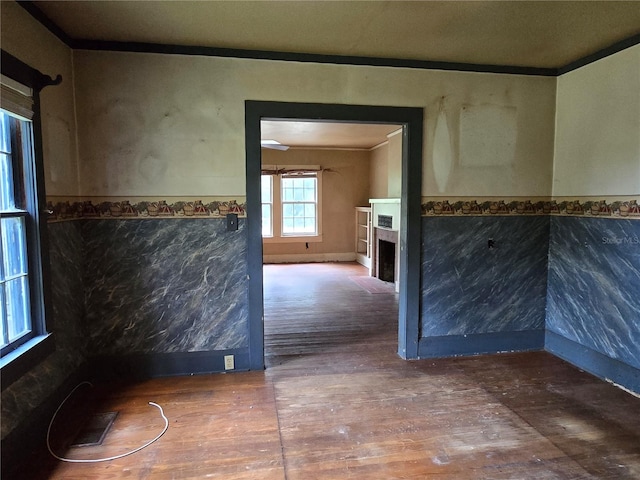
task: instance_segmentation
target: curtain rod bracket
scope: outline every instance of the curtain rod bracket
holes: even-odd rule
[[[37,92],[48,86],[59,85],[62,81],[62,76],[59,74],[54,78],[42,73],[38,70],[28,65],[4,50],[0,49],[0,62],[2,74],[32,89]]]
[[[56,86],[62,83],[62,76],[59,74],[54,78],[44,74],[40,76],[37,89],[40,91],[46,87],[51,86]]]

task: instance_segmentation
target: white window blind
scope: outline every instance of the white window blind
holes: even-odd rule
[[[33,117],[33,107],[34,103],[32,95],[32,89],[21,84],[3,75],[0,78],[0,108],[24,119],[31,120]]]

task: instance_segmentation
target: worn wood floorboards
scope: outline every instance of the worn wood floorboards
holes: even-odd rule
[[[163,406],[171,425],[160,441],[132,456],[100,464],[66,464],[47,457],[38,458],[25,471],[25,478],[78,479],[181,479],[202,478],[239,479],[640,479],[640,400],[544,352],[406,362],[397,357],[397,302],[395,294],[371,294],[347,277],[365,273],[357,264],[320,265],[265,266],[265,313],[266,371],[155,379],[129,385],[101,385],[78,392],[80,402],[91,402],[98,411],[115,410],[121,412],[103,446],[69,450],[68,456],[109,456],[130,449],[153,437],[163,425],[156,409],[146,403],[151,400]],[[64,411],[58,437],[65,430]]]

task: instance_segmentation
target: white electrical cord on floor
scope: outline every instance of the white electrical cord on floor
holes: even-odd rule
[[[67,401],[79,387],[86,384],[87,385],[93,386],[90,382],[84,381],[77,385],[60,404],[54,414],[48,426],[46,442],[50,454],[57,459],[65,462],[74,463],[95,463],[119,459],[133,454],[147,447],[157,441],[167,430],[169,426],[169,421],[164,412],[161,406],[153,402],[147,402],[151,405],[156,407],[160,410],[160,414],[165,421],[165,425],[162,431],[155,438],[141,446],[131,451],[118,455],[110,457],[97,459],[72,459],[61,457],[54,453],[50,445],[50,435],[51,429],[57,415],[63,406]]]

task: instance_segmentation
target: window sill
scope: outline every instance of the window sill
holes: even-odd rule
[[[0,369],[2,377],[2,383],[1,387],[2,391],[34,367],[55,350],[54,343],[52,334],[45,334],[33,338],[0,359]]]
[[[318,243],[323,241],[323,235],[310,235],[308,236],[291,236],[269,237],[262,237],[263,243]]]

